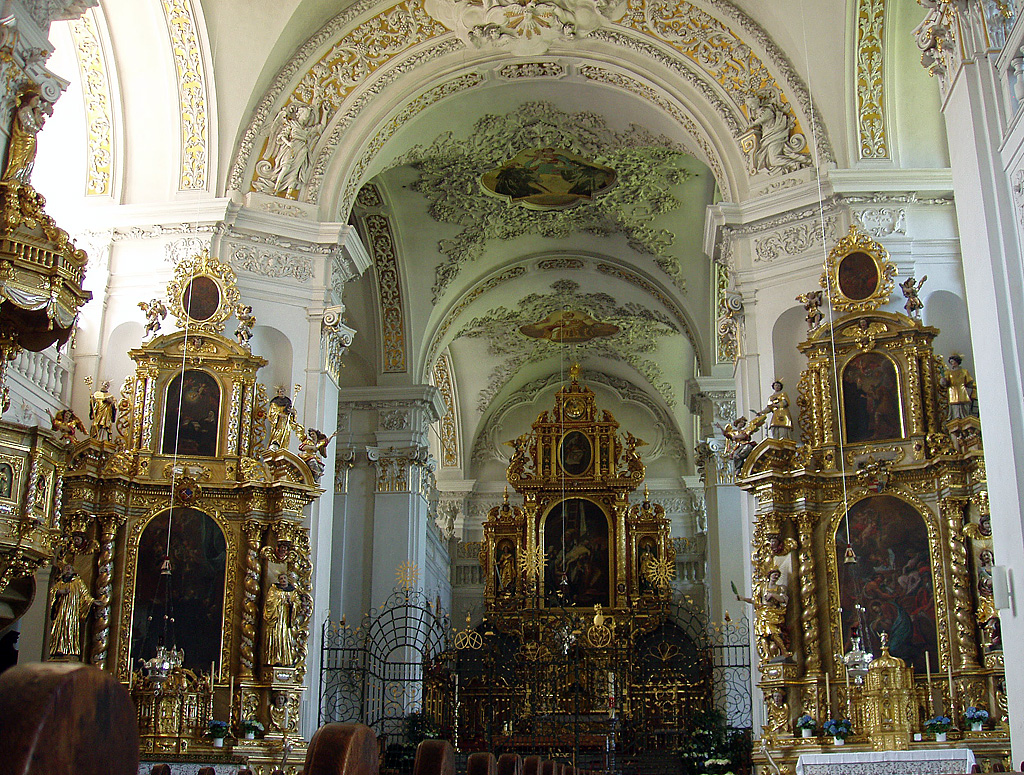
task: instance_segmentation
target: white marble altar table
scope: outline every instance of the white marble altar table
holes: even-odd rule
[[[976,760],[972,750],[964,748],[953,749],[926,749],[903,751],[837,752],[824,754],[804,754],[799,757],[796,770],[797,775],[956,775],[970,772]]]

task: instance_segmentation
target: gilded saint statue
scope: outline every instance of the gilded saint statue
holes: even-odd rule
[[[268,417],[270,424],[268,444],[269,449],[288,449],[293,428],[297,427],[296,414],[291,399],[283,395],[283,391],[269,401]]]
[[[770,414],[770,419],[768,423],[769,436],[774,439],[791,439],[793,424],[792,416],[789,409],[790,404],[787,394],[783,391],[784,386],[782,380],[776,379],[771,386],[773,391],[762,414]]]
[[[975,383],[969,372],[962,365],[962,356],[954,353],[947,360],[949,369],[940,381],[940,386],[947,389],[948,399],[948,419],[953,420],[971,416],[975,389]]]
[[[37,151],[37,136],[48,116],[52,114],[52,103],[46,101],[35,87],[30,86],[22,91],[16,99],[16,112],[8,146],[7,162],[2,178],[3,182],[29,183]]]
[[[506,542],[502,546],[500,550],[497,563],[498,585],[499,594],[504,595],[514,595],[516,590],[516,561],[514,549],[511,544]]]
[[[264,636],[263,663],[270,666],[294,667],[297,660],[297,647],[294,629],[294,623],[299,615],[299,595],[289,573],[281,573],[276,582],[267,588],[263,612]]]
[[[50,634],[49,655],[50,659],[80,659],[82,652],[81,625],[93,605],[98,601],[91,596],[87,587],[72,565],[67,564],[52,586],[49,601]]]
[[[762,662],[782,661],[791,656],[784,638],[789,597],[782,570],[774,558],[757,562],[752,598],[743,597],[736,593],[736,599],[754,605],[755,617],[754,629],[757,640],[757,649]],[[778,556],[789,553],[796,546],[790,538],[784,542],[777,538],[773,540],[772,554]]]
[[[116,401],[114,397],[109,391],[110,381],[103,381],[99,389],[90,396],[90,409],[89,414],[91,425],[89,434],[91,438],[110,441],[112,437],[113,424],[116,418]]]

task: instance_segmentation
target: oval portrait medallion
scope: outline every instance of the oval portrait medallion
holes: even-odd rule
[[[193,320],[201,322],[208,320],[215,315],[221,304],[221,295],[219,286],[211,277],[204,275],[199,275],[189,282],[182,294],[181,301],[186,314]]]
[[[861,301],[869,298],[877,291],[879,283],[879,277],[877,265],[873,258],[866,253],[857,251],[850,253],[841,260],[838,270],[838,282],[840,291],[849,299],[855,301]]]
[[[590,467],[592,460],[592,450],[589,438],[580,431],[571,431],[562,438],[559,450],[560,464],[563,472],[572,476],[578,476],[584,474]]]

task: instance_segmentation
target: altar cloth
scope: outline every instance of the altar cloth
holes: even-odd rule
[[[804,754],[799,757],[795,775],[955,775],[970,773],[975,761],[974,753],[969,748],[951,749],[927,749],[900,751],[837,752],[825,754]]]

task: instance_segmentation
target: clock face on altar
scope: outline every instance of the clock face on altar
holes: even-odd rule
[[[582,400],[574,397],[567,400],[564,406],[564,410],[567,417],[571,419],[579,419],[585,414],[586,406]]]

